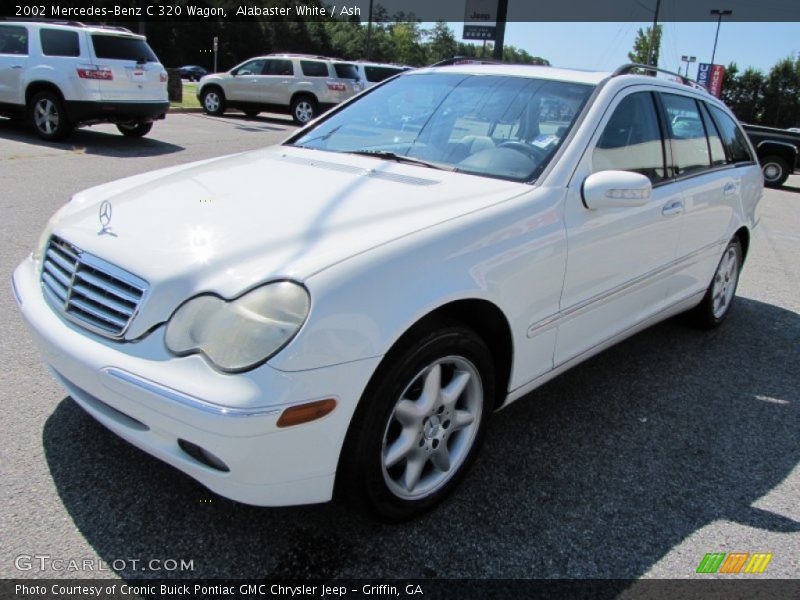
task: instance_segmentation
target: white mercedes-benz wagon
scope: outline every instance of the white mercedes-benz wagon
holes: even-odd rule
[[[463,65],[408,72],[374,87],[295,133],[280,146],[163,169],[79,192],[51,219],[33,253],[14,271],[13,286],[21,311],[51,371],[75,401],[110,430],[226,497],[254,505],[274,506],[328,501],[336,490],[359,499],[384,518],[403,519],[436,505],[458,483],[475,457],[491,414],[602,349],[671,315],[690,310],[702,326],[720,325],[732,304],[764,182],[751,145],[725,104],[690,83],[634,74],[632,65],[609,74],[509,65]]]

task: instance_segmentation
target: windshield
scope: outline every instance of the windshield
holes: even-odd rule
[[[401,76],[365,95],[293,141],[290,145],[334,152],[359,153],[370,152],[383,159],[393,154],[417,159],[430,165],[473,174],[523,181],[533,180],[543,171],[565,137],[592,90],[588,85],[520,77],[442,73],[427,73]]]
[[[157,58],[147,43],[143,40],[138,38],[97,34],[91,36],[95,52],[95,56],[99,59],[111,59],[130,60],[140,62],[158,62]]]

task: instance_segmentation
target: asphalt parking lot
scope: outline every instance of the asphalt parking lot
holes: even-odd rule
[[[277,143],[294,129],[288,118],[211,117],[182,113],[157,124],[148,139],[130,140],[108,125],[78,131],[65,145],[42,143],[24,127],[0,119],[0,193],[3,251],[0,260],[1,359],[0,527],[3,533],[0,577],[267,577],[405,577],[582,578],[691,577],[706,552],[773,552],[765,577],[796,577],[800,569],[800,215],[800,176],[793,176],[784,190],[766,192],[736,302],[726,325],[710,333],[697,331],[676,318],[643,332],[561,376],[494,417],[480,458],[460,489],[440,509],[414,522],[394,526],[372,522],[341,504],[273,509],[248,508],[213,495],[194,481],[113,436],[67,398],[43,366],[18,315],[8,283],[13,268],[32,249],[49,216],[75,192],[92,185],[161,167]],[[19,571],[14,564],[19,555],[47,555],[54,558],[96,558],[125,567],[98,572]],[[193,560],[191,572],[143,572],[132,560]]]

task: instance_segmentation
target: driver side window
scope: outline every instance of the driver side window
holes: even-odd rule
[[[608,121],[597,143],[592,156],[592,171],[618,170],[631,171],[645,175],[654,183],[662,181],[666,178],[664,147],[662,136],[653,96],[648,92],[640,92],[629,95],[621,101]]]
[[[249,75],[261,75],[264,67],[265,60],[261,59],[257,60],[253,60],[246,63],[237,69],[235,74],[240,76]]]

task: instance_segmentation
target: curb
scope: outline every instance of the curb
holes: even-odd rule
[[[199,113],[203,112],[203,109],[199,107],[190,107],[186,108],[182,107],[170,107],[167,113]]]

